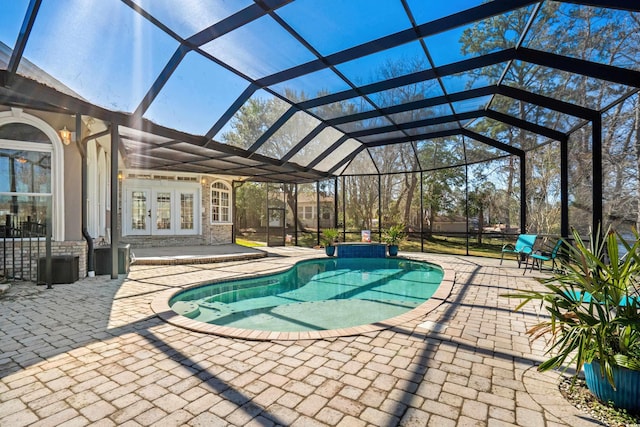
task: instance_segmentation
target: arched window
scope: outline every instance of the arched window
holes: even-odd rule
[[[3,220],[8,215],[15,227],[28,227],[33,237],[45,236],[45,225],[49,206],[51,206],[52,224],[52,235],[54,240],[64,240],[63,162],[62,145],[57,132],[42,120],[24,113],[18,109],[4,112],[0,112],[0,213]]]
[[[231,222],[231,191],[229,186],[223,181],[216,181],[211,184],[211,223],[227,223]]]

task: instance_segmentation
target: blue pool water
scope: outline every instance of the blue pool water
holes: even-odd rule
[[[190,318],[207,323],[245,329],[284,332],[328,330],[373,323],[397,316],[415,308],[431,297],[442,281],[443,273],[442,268],[429,263],[399,259],[346,258],[342,259],[327,258],[304,261],[297,264],[291,269],[282,273],[250,279],[223,282],[201,286],[183,291],[172,297],[169,303],[173,311]]]

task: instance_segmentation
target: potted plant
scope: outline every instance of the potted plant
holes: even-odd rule
[[[383,239],[385,243],[387,243],[390,256],[397,256],[398,252],[398,246],[401,241],[405,238],[404,228],[404,224],[398,224],[391,227],[384,231]]]
[[[547,311],[547,317],[527,332],[535,339],[551,334],[551,339],[547,352],[554,355],[539,366],[539,370],[543,371],[555,368],[575,366],[577,376],[584,367],[586,383],[591,392],[602,401],[612,401],[614,405],[640,414],[640,289],[638,284],[640,279],[640,238],[635,232],[635,242],[631,246],[617,232],[609,231],[603,240],[597,232],[585,243],[574,229],[574,246],[563,242],[563,251],[565,256],[561,258],[561,270],[542,282],[546,288],[544,292],[524,291],[506,296],[523,299],[517,310],[533,299],[540,301]],[[627,254],[620,259],[619,247],[625,248]]]
[[[335,249],[334,243],[338,241],[339,231],[335,228],[329,228],[322,231],[323,238],[323,242],[325,246],[325,251],[328,256],[334,256],[336,247]]]

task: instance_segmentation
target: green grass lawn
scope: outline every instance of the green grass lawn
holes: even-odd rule
[[[467,255],[466,240],[461,237],[432,236],[434,237],[424,240],[424,252],[464,255]],[[501,248],[504,243],[502,238],[493,238],[489,236],[484,236],[482,245],[478,245],[476,239],[470,239],[469,244],[469,255],[499,258],[501,255]],[[304,247],[313,247],[316,243],[316,238],[315,234],[301,233],[298,238],[298,245]],[[419,240],[406,240],[400,244],[400,250],[404,251],[417,252],[421,252],[421,245]],[[263,247],[267,246],[265,242],[254,241],[240,238],[235,238],[238,245],[249,247]],[[355,236],[348,235],[348,241],[359,241],[359,236]]]
[[[466,239],[459,237],[453,237],[435,236],[430,239],[424,239],[424,252],[442,253],[463,255],[467,255]],[[501,255],[501,249],[503,245],[502,238],[498,239],[485,237],[482,244],[478,245],[475,239],[469,241],[469,255],[499,258]],[[419,240],[414,241],[408,240],[401,243],[400,250],[409,251],[414,251],[419,252],[422,248]]]

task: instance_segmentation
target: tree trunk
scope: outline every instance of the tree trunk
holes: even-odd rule
[[[636,194],[639,194],[636,203],[636,210],[637,214],[636,221],[636,230],[640,230],[640,95],[636,95],[635,127],[635,133],[636,139],[635,144],[636,166],[636,179],[637,177],[636,186]]]
[[[478,245],[482,245],[482,234],[484,226],[484,208],[482,200],[479,207],[478,220],[478,228],[477,241]]]
[[[414,194],[417,186],[418,180],[415,173],[410,173],[410,178],[404,182],[407,184],[407,196],[405,205],[404,210],[404,223],[407,227],[410,225],[411,213],[411,206]]]

